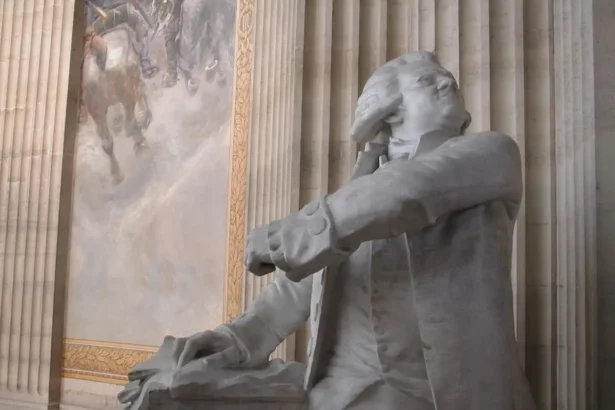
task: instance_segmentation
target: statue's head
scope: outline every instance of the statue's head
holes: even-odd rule
[[[354,123],[351,129],[351,138],[358,142],[367,142],[375,138],[380,131],[390,126],[393,136],[403,139],[406,134],[410,138],[433,131],[443,131],[460,136],[471,123],[471,116],[467,111],[456,81],[452,74],[441,66],[434,53],[423,51],[417,51],[402,56],[388,62],[376,70],[368,80],[358,100]]]

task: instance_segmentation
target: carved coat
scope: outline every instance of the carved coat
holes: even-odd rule
[[[529,410],[535,407],[518,358],[514,330],[510,273],[513,228],[522,194],[521,162],[517,144],[509,137],[493,131],[449,139],[434,150],[422,153],[423,140],[415,158],[393,161],[378,169],[378,157],[383,153],[373,148],[360,154],[353,179],[333,194],[322,197],[284,219],[270,223],[269,242],[274,263],[293,279],[306,278],[297,283],[280,274],[247,311],[226,327],[243,344],[248,359],[241,365],[251,367],[264,363],[278,344],[298,329],[310,318],[311,332],[308,367],[305,382],[307,390],[319,382],[326,370],[328,354],[335,334],[335,267],[357,249],[362,242],[396,238],[407,242],[414,306],[407,306],[416,313],[425,364],[435,406],[439,410]],[[371,276],[378,275],[387,261],[371,255]],[[391,363],[396,360],[394,348],[378,353],[381,363]]]

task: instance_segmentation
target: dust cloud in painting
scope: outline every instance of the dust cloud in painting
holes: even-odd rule
[[[79,128],[77,138],[67,322],[67,337],[72,338],[157,345],[165,334],[186,334],[218,325],[222,318],[227,196],[229,185],[230,147],[234,50],[235,0],[88,0],[86,4],[86,26]]]

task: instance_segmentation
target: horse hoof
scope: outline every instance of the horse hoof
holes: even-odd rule
[[[193,77],[186,82],[186,88],[188,89],[188,93],[191,97],[196,94],[196,93],[199,89],[200,81]]]
[[[113,132],[117,134],[117,133],[121,132],[122,129],[124,125],[123,123],[124,121],[122,117],[118,115],[113,118],[111,124],[111,128]]]
[[[153,119],[153,115],[152,114],[148,109],[140,125],[141,129],[145,130],[146,129],[148,128],[151,123]]]
[[[163,78],[161,86],[164,88],[171,88],[175,86],[179,80],[178,76],[177,75],[169,74],[167,72]]]
[[[134,144],[134,150],[136,155],[139,155],[148,150],[149,150],[149,148],[148,144],[144,141],[143,142],[137,143]]]
[[[159,67],[153,65],[142,69],[143,77],[146,79],[150,79],[156,75],[159,71]]]
[[[114,185],[118,185],[123,182],[124,178],[124,175],[120,172],[113,175],[113,183]]]

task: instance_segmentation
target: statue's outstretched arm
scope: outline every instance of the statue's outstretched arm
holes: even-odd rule
[[[333,263],[341,261],[355,250],[364,241],[394,237],[406,232],[418,232],[450,213],[494,200],[503,200],[507,205],[511,219],[515,218],[523,192],[520,153],[517,145],[511,137],[495,132],[486,132],[457,138],[447,142],[436,150],[409,160],[392,161],[374,173],[352,180],[334,193],[309,204],[300,211],[269,225],[268,239],[272,259],[276,266],[286,271],[292,280],[299,280]]]
[[[309,316],[312,285],[312,276],[298,283],[289,280],[284,274],[279,274],[274,281],[263,290],[248,309],[229,324],[221,325],[217,330],[230,333],[244,348],[247,356],[241,367],[249,368],[256,367],[267,362],[270,355],[281,342],[304,325]]]

